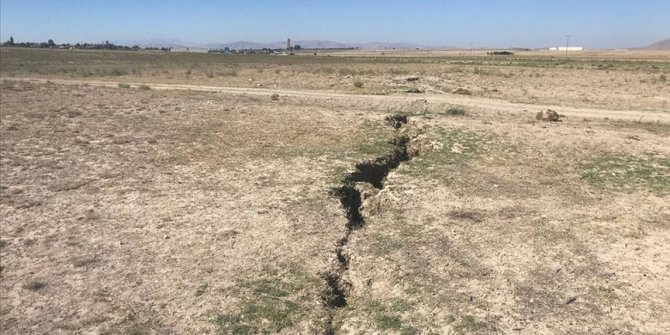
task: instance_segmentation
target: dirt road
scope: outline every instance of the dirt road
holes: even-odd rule
[[[447,94],[441,95],[432,94],[410,95],[361,95],[320,91],[291,90],[281,89],[212,86],[177,84],[162,84],[134,82],[131,86],[147,85],[156,90],[186,90],[208,92],[216,92],[234,94],[268,96],[274,94],[295,97],[322,98],[326,99],[371,100],[378,100],[402,102],[407,102],[419,99],[424,99],[429,102],[438,102],[462,105],[469,107],[476,107],[508,112],[515,112],[526,111],[531,115],[548,108],[555,110],[560,114],[572,117],[589,118],[605,118],[621,120],[670,123],[670,111],[611,110],[537,104],[517,103],[501,100],[486,98]],[[39,83],[44,83],[48,82],[61,85],[86,85],[104,87],[118,87],[118,82],[56,79],[22,78],[2,78],[7,79]]]

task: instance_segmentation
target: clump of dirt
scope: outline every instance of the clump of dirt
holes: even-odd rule
[[[560,115],[556,112],[554,110],[548,109],[547,110],[538,112],[536,115],[536,119],[542,121],[556,122],[560,122]]]
[[[472,95],[472,94],[469,90],[462,88],[458,88],[452,91],[453,94],[466,95]]]
[[[406,90],[406,93],[415,93],[417,94],[424,93],[424,90],[417,88],[411,88]]]
[[[394,114],[394,115],[387,116],[384,120],[388,123],[390,123],[395,129],[399,129],[400,128],[407,123],[408,120],[406,115],[398,114]]]

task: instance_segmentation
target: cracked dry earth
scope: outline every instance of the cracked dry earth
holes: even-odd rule
[[[302,97],[269,97],[186,91],[142,91],[134,89],[10,82],[1,89],[0,274],[0,329],[7,334],[376,334],[666,334],[670,332],[670,198],[670,125],[569,117],[558,123],[537,122],[531,113],[471,107],[461,117],[447,114],[448,104],[418,100],[410,102]]]
[[[360,211],[363,205],[363,197],[368,189],[373,189],[378,192],[383,189],[384,180],[392,170],[397,169],[401,162],[410,160],[416,152],[407,147],[411,138],[406,134],[402,134],[399,130],[407,125],[408,119],[406,115],[396,114],[384,118],[397,132],[391,143],[393,147],[390,153],[372,160],[367,160],[357,164],[355,171],[346,175],[341,186],[337,187],[333,193],[339,198],[347,219],[345,227],[345,233],[336,241],[336,264],[321,275],[327,286],[322,295],[322,300],[330,315],[327,321],[325,334],[335,334],[333,322],[337,309],[341,309],[347,305],[347,293],[349,284],[344,278],[349,266],[349,256],[346,251],[347,244],[352,236],[353,232],[364,227],[366,221]]]

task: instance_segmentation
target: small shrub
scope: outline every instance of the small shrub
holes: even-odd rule
[[[82,258],[78,258],[72,259],[72,265],[76,268],[85,267],[92,264],[96,262],[98,260],[94,257],[80,257]]]
[[[364,83],[362,81],[358,80],[353,83],[354,87],[358,88],[362,88],[364,85]]]
[[[466,95],[471,95],[471,92],[468,90],[463,88],[459,88],[455,90],[454,89],[453,94]]]
[[[450,107],[445,111],[445,115],[452,116],[463,116],[466,114],[466,110],[464,108],[460,107]]]
[[[208,288],[208,284],[206,283],[202,285],[201,285],[196,289],[195,294],[196,297],[201,296],[205,293],[207,288]]]
[[[276,94],[272,94],[271,96],[271,100],[279,100],[279,95],[275,93]]]
[[[383,314],[376,317],[379,328],[386,330],[387,329],[394,329],[399,330],[402,326],[402,322],[398,317],[386,315]]]
[[[351,75],[355,74],[355,71],[352,70],[347,68],[341,68],[339,69],[338,70],[338,74],[342,76]]]
[[[147,333],[145,329],[141,326],[135,326],[133,327],[127,331],[127,334],[130,335],[143,335]]]
[[[665,75],[663,74],[659,76],[659,82],[665,83],[667,79]]]
[[[396,75],[404,75],[409,73],[409,71],[405,69],[399,68],[392,68],[390,71],[391,74]]]
[[[32,291],[36,291],[42,289],[46,284],[42,282],[34,280],[27,282],[24,286],[24,288]]]
[[[72,111],[68,111],[68,113],[67,113],[69,118],[73,118],[78,117],[83,115],[83,113],[81,111],[77,110],[70,110]]]
[[[119,83],[118,86],[120,88],[130,88],[130,85],[126,83]]]
[[[477,322],[473,316],[469,315],[464,315],[462,319],[461,323],[457,324],[453,327],[456,332],[460,334],[467,333],[482,333],[487,327],[485,323]]]
[[[114,68],[116,69],[112,69],[110,73],[111,76],[120,76],[125,75],[128,73],[125,71],[120,69]]]
[[[151,87],[147,85],[140,85],[138,88],[141,90],[151,90]]]
[[[206,74],[207,77],[210,78],[214,78],[214,73],[212,71],[208,71]]]

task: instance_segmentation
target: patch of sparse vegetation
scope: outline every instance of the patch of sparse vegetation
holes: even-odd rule
[[[321,67],[323,68],[319,68],[314,72],[317,73],[321,73],[329,75],[334,73],[336,71],[331,67]]]
[[[381,314],[376,317],[376,319],[377,323],[380,329],[384,330],[388,329],[392,329],[399,330],[402,326],[402,322],[399,317],[395,316],[390,316],[385,314]]]
[[[119,83],[118,86],[120,88],[130,88],[131,86],[129,84],[125,83]]]
[[[630,192],[636,190],[645,189],[662,194],[666,194],[670,193],[670,158],[656,155],[635,156],[620,154],[612,154],[598,157],[580,164],[582,172],[582,179],[586,181],[593,186],[618,191]]]
[[[234,77],[238,76],[238,72],[234,69],[227,69],[229,70],[222,71],[218,73],[220,76],[229,77]]]
[[[462,88],[458,88],[452,91],[453,94],[462,95],[472,95],[472,94],[469,90]]]
[[[290,282],[277,278],[265,278],[240,283],[237,288],[248,292],[248,296],[240,302],[238,310],[219,315],[215,320],[223,334],[275,334],[291,326],[308,311],[300,304],[311,299],[304,293],[298,296],[294,294],[301,292],[305,283],[298,281]]]
[[[137,87],[141,90],[147,91],[152,89],[151,88],[151,87],[147,85],[143,84],[141,85],[140,85]]]
[[[355,80],[357,81],[354,81],[353,85],[355,85],[353,86],[357,88],[361,88],[365,85],[364,84],[362,81],[358,80]]]
[[[401,334],[405,334],[409,335],[418,333],[418,330],[413,327],[406,325],[404,325],[402,320],[399,316],[395,314],[396,309],[384,306],[380,301],[371,301],[365,306],[365,310],[370,314],[375,321],[377,328],[383,331],[395,330]]]
[[[631,121],[607,120],[606,125],[612,128],[619,129],[623,129],[640,130],[655,134],[670,135],[670,124],[665,123],[653,122],[646,122],[642,119],[633,122]]]
[[[469,221],[475,223],[481,222],[482,220],[482,216],[480,212],[469,210],[464,210],[460,209],[462,210],[454,210],[449,212],[448,214],[451,218],[464,221]]]
[[[217,317],[216,322],[224,333],[235,334],[267,334],[276,333],[292,325],[297,315],[299,305],[289,300],[283,300],[275,298],[263,298],[256,300],[249,300],[244,302],[240,311],[233,313],[221,315]]]
[[[116,68],[113,68],[109,73],[110,76],[122,76],[128,74],[125,70],[120,69]]]
[[[136,325],[127,330],[127,334],[130,335],[143,335],[147,333],[145,327]]]
[[[440,129],[431,134],[431,141],[430,149],[426,149],[420,156],[407,163],[408,168],[399,171],[412,177],[433,178],[446,181],[450,180],[453,176],[448,167],[479,158],[492,150],[492,142],[494,139],[491,135],[458,128],[454,129]]]
[[[45,287],[47,285],[46,284],[40,281],[34,280],[32,280],[24,284],[24,288],[31,291],[36,291],[41,289]]]
[[[424,91],[420,89],[415,87],[412,87],[408,89],[404,92],[408,93],[412,93],[419,94],[424,92]]]
[[[442,115],[453,116],[463,116],[467,113],[466,112],[465,108],[458,106],[453,106],[455,107],[450,107],[446,109],[443,113],[439,113]]]
[[[97,261],[96,257],[80,257],[72,260],[72,263],[75,268],[85,267],[96,262]]]
[[[397,75],[405,75],[410,73],[410,71],[402,68],[391,68],[389,71],[390,74]]]
[[[469,315],[464,315],[461,320],[461,322],[453,326],[454,331],[459,334],[474,333],[479,333],[487,328],[486,324],[481,322],[477,322],[473,316]]]
[[[199,286],[198,286],[195,292],[195,296],[198,297],[203,295],[206,291],[208,287],[208,285],[209,284],[205,283]]]
[[[478,157],[487,150],[487,143],[490,139],[487,135],[464,129],[457,128],[455,129],[440,129],[435,134],[435,149],[427,153],[424,157],[430,159],[435,159],[443,163],[456,162]]]

